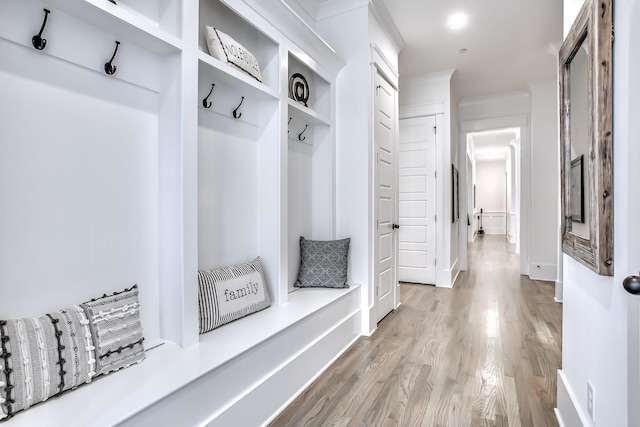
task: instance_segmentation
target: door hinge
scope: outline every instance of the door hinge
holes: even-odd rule
[[[437,126],[434,126],[433,129],[434,133],[437,133]]]
[[[376,229],[379,229],[379,220],[376,220]]]
[[[434,215],[434,222],[438,223],[437,222],[437,215],[438,214]]]
[[[438,179],[437,178],[437,171],[434,171],[434,178]]]
[[[437,266],[437,259],[434,259],[434,266]]]
[[[379,154],[380,153],[376,152],[376,163],[379,162]]]

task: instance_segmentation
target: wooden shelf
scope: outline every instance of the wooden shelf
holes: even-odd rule
[[[330,119],[303,105],[287,97],[287,101],[289,106],[289,115],[301,121],[305,122],[310,125],[325,125],[329,126],[331,124]]]
[[[199,62],[199,72],[200,78],[209,77],[216,84],[221,83],[228,86],[237,88],[245,96],[257,99],[266,100],[275,100],[279,99],[279,95],[277,91],[249,76],[241,71],[218,60],[209,55],[204,52],[200,51],[198,56]]]
[[[143,15],[104,0],[46,0],[53,8],[61,10],[85,22],[110,33],[114,34],[157,54],[169,54],[181,51],[183,44],[179,38],[162,29],[157,22]]]

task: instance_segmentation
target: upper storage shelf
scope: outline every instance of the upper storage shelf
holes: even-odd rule
[[[302,104],[289,98],[288,101],[289,109],[289,113],[290,117],[294,117],[301,121],[306,123],[309,125],[330,125],[330,119],[320,114],[315,111],[310,109]]]
[[[308,125],[330,124],[331,100],[331,91],[329,83],[308,65],[294,54],[290,52],[288,58],[288,86],[287,90],[289,101],[289,111],[292,116],[308,121]]]
[[[181,2],[177,0],[164,1],[160,0],[151,0],[143,2],[134,2],[133,6],[128,4],[132,2],[114,4],[107,0],[45,0],[44,7],[48,4],[53,8],[61,10],[103,30],[118,35],[157,54],[173,53],[182,50],[182,42],[179,38],[181,15]]]
[[[208,75],[226,85],[235,86],[243,90],[250,90],[257,99],[279,98],[279,47],[277,43],[231,9],[218,0],[200,0],[200,7],[199,22],[200,76]],[[205,35],[207,26],[217,29],[230,37],[254,55],[257,60],[261,72],[262,82],[234,67],[210,56]]]
[[[200,77],[209,77],[213,83],[218,84],[220,83],[227,86],[235,88],[242,93],[249,97],[257,99],[277,99],[279,96],[277,91],[239,70],[228,65],[212,57],[204,52],[199,52],[199,73]]]

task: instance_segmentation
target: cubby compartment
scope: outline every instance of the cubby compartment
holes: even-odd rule
[[[0,197],[4,207],[0,212],[0,317],[9,318],[38,316],[135,285],[139,287],[142,322],[147,348],[163,341],[161,302],[164,298],[160,283],[160,252],[162,236],[158,206],[162,197],[158,182],[164,172],[159,167],[163,129],[171,132],[174,121],[160,106],[177,103],[180,94],[163,90],[171,75],[179,75],[179,50],[161,55],[130,43],[116,58],[117,73],[107,76],[103,67],[113,51],[116,39],[128,40],[76,18],[62,10],[52,9],[44,35],[48,41],[44,50],[35,50],[30,41],[42,23],[44,3],[8,1],[0,19],[0,56],[11,59],[0,64],[0,83],[4,91],[0,114],[4,122],[0,129]],[[103,55],[95,51],[109,48]]]
[[[302,120],[307,120],[310,125],[321,124],[329,124],[331,120],[331,87],[327,80],[326,80],[315,71],[308,64],[311,60],[304,61],[294,54],[290,52],[288,56],[288,82],[287,93],[289,96],[290,113],[296,116]],[[295,100],[295,88],[291,89],[291,78],[297,74],[301,75],[308,86],[308,99],[305,104]],[[304,82],[299,77],[295,82]]]
[[[288,76],[298,73],[302,74],[309,87],[309,98],[306,106],[287,96],[288,124],[288,285],[289,292],[294,290],[300,264],[300,236],[314,240],[329,240],[335,238],[335,183],[334,179],[335,165],[334,138],[330,119],[331,115],[331,85],[316,72],[292,54],[288,54]]]
[[[219,0],[201,0],[199,12],[199,50],[201,51],[200,60],[211,67],[229,75],[240,84],[247,84],[259,87],[267,86],[261,90],[276,94],[279,92],[280,69],[278,44],[259,30],[252,24],[244,19],[235,11]],[[261,71],[262,81],[261,83],[249,75],[231,65],[210,56],[205,35],[207,25],[219,30],[228,35],[250,52],[256,57]]]
[[[277,217],[279,210],[278,179],[278,162],[271,162],[265,152],[279,153],[279,103],[277,99],[262,99],[240,95],[247,92],[238,91],[237,86],[213,82],[207,73],[202,73],[199,79],[199,93],[203,98],[199,106],[198,147],[198,269],[217,268],[250,261],[257,256],[261,257],[270,294],[277,303],[280,292],[279,225],[272,223],[265,227],[262,223],[263,217]],[[265,197],[266,193],[272,195],[275,189],[275,197]],[[210,93],[208,100],[204,97]]]

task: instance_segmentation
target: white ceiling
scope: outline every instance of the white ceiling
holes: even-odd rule
[[[518,90],[527,90],[530,83],[556,78],[557,68],[557,51],[562,41],[563,0],[280,0],[286,3],[297,3],[311,19],[318,20],[339,10],[348,10],[355,5],[362,7],[369,1],[386,9],[406,45],[399,55],[399,70],[401,82],[403,77],[454,70],[453,85],[457,100],[495,95]],[[519,140],[518,130],[512,129],[472,134],[469,139],[477,160],[499,158],[505,158],[510,141]],[[468,23],[464,28],[453,30],[447,27],[447,21],[453,13],[465,13],[468,17]],[[466,53],[460,53],[460,49],[467,49]]]
[[[507,158],[509,146],[512,142],[519,143],[519,128],[510,128],[506,129],[482,132],[477,132],[468,134],[468,143],[476,161],[503,159]]]
[[[555,78],[557,65],[555,53],[562,40],[562,0],[382,0],[407,45],[400,54],[399,69],[401,77],[454,69],[454,86],[458,99],[488,95],[526,88],[528,83],[546,79]],[[470,18],[467,26],[458,30],[450,30],[446,24],[448,17],[457,12],[465,13]],[[458,53],[461,48],[466,48],[468,53]]]

